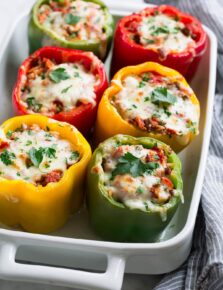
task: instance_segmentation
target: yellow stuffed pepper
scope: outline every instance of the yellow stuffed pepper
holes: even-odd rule
[[[0,133],[0,222],[10,226],[20,225],[26,230],[30,232],[41,233],[47,233],[55,230],[64,225],[71,212],[77,211],[81,206],[83,198],[83,191],[82,187],[86,168],[91,156],[91,150],[89,144],[77,129],[69,124],[56,121],[40,115],[25,115],[27,116],[15,117],[8,120],[1,126]]]
[[[199,123],[200,109],[199,102],[194,93],[182,75],[174,70],[153,62],[147,62],[139,65],[126,67],[118,71],[111,82],[111,86],[105,91],[99,106],[96,125],[95,136],[98,143],[108,138],[117,134],[126,134],[137,137],[142,136],[152,137],[170,145],[176,152],[180,151],[190,143],[199,132]]]

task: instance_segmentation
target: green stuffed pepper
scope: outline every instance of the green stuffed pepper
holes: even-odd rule
[[[106,240],[125,242],[152,242],[156,240],[173,216],[181,200],[183,201],[182,189],[183,185],[181,174],[181,162],[177,156],[168,145],[154,139],[146,137],[137,138],[125,135],[117,135],[101,143],[95,151],[89,165],[87,179],[87,203],[90,215],[90,222],[96,233]]]
[[[38,0],[32,9],[28,32],[29,36],[30,53],[31,53],[43,46],[57,46],[83,50],[86,51],[91,51],[104,61],[110,48],[114,29],[114,23],[113,18],[104,3],[99,0]]]

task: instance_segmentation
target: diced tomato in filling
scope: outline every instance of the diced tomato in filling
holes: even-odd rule
[[[3,149],[7,148],[9,145],[9,143],[4,141],[0,141],[0,150]]]
[[[62,175],[63,174],[61,170],[55,170],[47,174],[42,176],[41,180],[38,182],[37,183],[43,186],[45,186],[49,183],[52,183],[57,182],[61,179]]]
[[[158,156],[159,156],[159,160],[161,164],[166,163],[167,159],[167,158],[163,149],[157,147],[153,147],[153,150],[156,151]]]
[[[162,177],[161,180],[161,182],[167,186],[168,188],[173,189],[174,187],[174,186],[172,182],[169,178],[166,177]]]

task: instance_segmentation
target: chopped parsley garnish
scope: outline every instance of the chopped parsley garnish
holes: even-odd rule
[[[145,39],[146,43],[149,44],[154,44],[155,42],[155,40],[151,39]]]
[[[14,153],[7,151],[9,150],[5,150],[0,154],[0,158],[3,163],[8,166],[8,165],[12,165],[13,163],[13,159],[17,158],[16,157]]]
[[[50,141],[53,136],[52,134],[48,133],[45,134],[46,141]]]
[[[146,163],[142,162],[141,159],[135,156],[129,152],[127,152],[123,157],[119,158],[118,163],[116,167],[112,172],[112,177],[113,179],[116,175],[120,175],[128,173],[132,175],[134,177],[140,176],[146,173],[149,174],[150,174],[156,169],[159,167],[159,164],[154,162],[150,162]]]
[[[49,73],[49,77],[53,82],[58,83],[63,80],[66,80],[70,78],[70,77],[67,73],[65,69],[66,68],[56,68],[58,69],[54,70]]]
[[[132,106],[133,108],[137,108],[137,107],[134,103]]]
[[[74,151],[71,153],[70,160],[77,160],[78,159],[80,155],[79,152],[75,151]]]
[[[74,77],[76,77],[80,78],[80,76],[79,72],[74,72]]]
[[[34,111],[35,112],[39,112],[41,110],[42,106],[42,104],[40,104],[36,101],[34,97],[30,97],[26,99],[26,102],[28,106],[28,109],[30,109]]]
[[[160,34],[161,33],[169,34],[170,32],[168,27],[167,26],[155,27],[153,26],[150,28],[154,30],[152,31],[151,35],[155,36]]]
[[[151,33],[151,35],[156,36],[162,33],[165,34],[177,34],[180,30],[181,32],[181,28],[179,27],[175,27],[171,29],[167,26],[166,25],[158,27],[153,26],[149,29],[154,30]],[[147,40],[150,41],[150,39]]]
[[[46,148],[39,147],[41,148],[37,149],[35,149],[34,147],[30,149],[29,153],[28,153],[32,163],[35,167],[39,167],[39,166],[43,160],[45,154],[48,158],[56,158],[56,151],[55,149],[50,147]]]
[[[170,105],[174,104],[177,100],[177,98],[168,91],[167,88],[163,87],[158,87],[154,89],[151,95],[151,101],[156,104],[162,103]]]
[[[147,76],[143,76],[142,80],[143,82],[147,82],[151,79]]]
[[[65,18],[65,22],[70,25],[74,25],[78,23],[80,21],[81,17],[74,15],[70,13],[68,14],[66,14]]]
[[[176,34],[182,29],[179,27],[174,27],[171,32],[171,33]]]
[[[68,91],[72,86],[73,85],[71,85],[67,87],[62,90],[61,93],[67,93]]]
[[[197,128],[196,127],[197,123],[192,121],[189,121],[186,126],[193,134],[196,134]]]
[[[41,74],[40,76],[43,81],[45,78],[45,73],[41,73]]]
[[[139,86],[138,84],[138,88],[141,88],[145,86],[147,84],[143,81],[140,81]]]
[[[31,139],[30,141],[29,139],[26,143],[26,146],[30,146],[32,143]]]
[[[6,134],[7,138],[11,138],[13,133],[15,133],[13,131],[9,130]]]
[[[31,148],[29,152],[29,156],[31,160],[31,161],[35,167],[39,167],[39,166],[43,159],[44,155],[44,151],[43,149],[45,148],[34,149],[36,148]]]
[[[53,2],[56,2],[60,4],[64,4],[64,1],[66,0],[53,0]]]
[[[155,155],[152,157],[156,160],[159,160],[161,158],[157,155]]]
[[[172,115],[173,114],[169,111],[168,110],[165,106],[164,108],[164,112],[168,117]]]
[[[70,38],[76,38],[78,36],[78,32],[74,32],[70,34],[69,37]]]
[[[160,118],[161,116],[161,115],[157,113],[153,113],[152,116],[152,118]]]
[[[44,152],[47,157],[52,158],[56,158],[56,154],[55,156],[56,153],[56,149],[51,147],[47,147],[49,148],[44,148]]]
[[[138,187],[136,191],[137,194],[142,194],[144,191],[145,190],[141,187]]]
[[[150,101],[150,97],[148,96],[147,95],[144,99],[144,102]]]

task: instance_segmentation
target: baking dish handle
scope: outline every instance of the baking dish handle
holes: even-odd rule
[[[5,243],[0,246],[0,278],[7,280],[23,281],[39,283],[51,284],[68,287],[75,287],[79,289],[94,290],[121,290],[125,267],[125,257],[115,253],[111,254],[107,254],[108,262],[106,271],[103,273],[96,273],[70,269],[47,266],[24,264],[17,263],[15,259],[17,250],[18,249],[16,245],[11,243]]]

